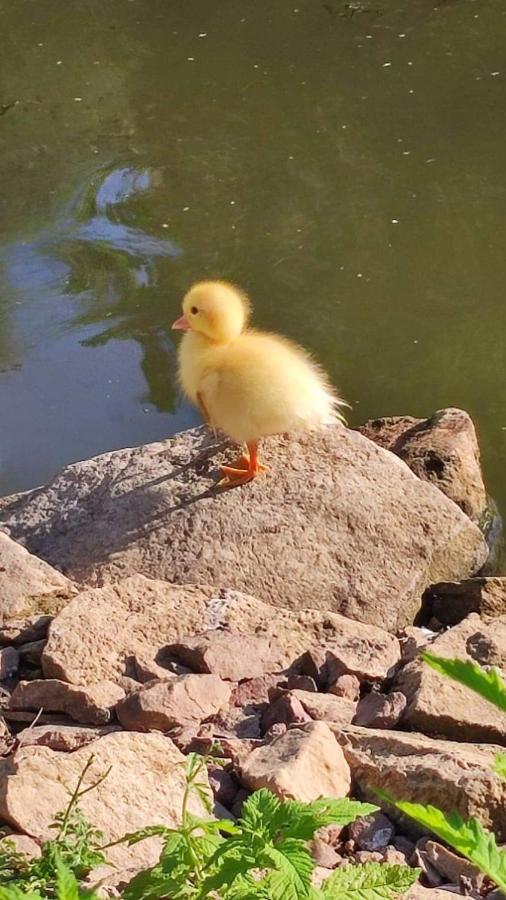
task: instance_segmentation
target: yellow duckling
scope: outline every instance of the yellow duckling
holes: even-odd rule
[[[311,360],[304,350],[283,337],[248,328],[250,305],[247,295],[232,285],[220,280],[196,283],[183,298],[183,314],[171,327],[186,332],[179,348],[179,375],[184,394],[199,408],[211,427],[222,430],[236,443],[246,445],[248,452],[233,466],[223,466],[221,486],[233,486],[251,481],[260,472],[265,470],[258,459],[258,444],[261,437],[293,431],[310,431],[342,419],[340,407],[346,405],[337,395],[324,372]]]

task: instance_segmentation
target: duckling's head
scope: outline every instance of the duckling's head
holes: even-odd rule
[[[209,340],[216,343],[229,343],[239,336],[246,326],[249,317],[250,307],[248,298],[241,290],[232,285],[222,281],[209,281],[196,283],[188,292],[183,299],[183,314],[171,327],[176,330],[192,331],[201,334]]]

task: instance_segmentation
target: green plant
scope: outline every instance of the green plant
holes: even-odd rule
[[[10,897],[14,900],[15,896],[38,897],[37,892],[43,892],[52,897],[60,883],[60,892],[64,890],[65,873],[70,873],[66,880],[68,899],[73,900],[72,894],[68,894],[70,878],[81,879],[93,868],[105,862],[105,855],[98,847],[98,843],[103,837],[101,832],[87,823],[78,805],[80,800],[84,795],[93,790],[107,777],[109,769],[96,780],[85,786],[85,779],[94,762],[94,757],[90,756],[73,791],[69,791],[70,798],[65,810],[57,814],[50,828],[56,832],[55,838],[44,843],[41,856],[37,858],[29,859],[16,851],[13,843],[7,840],[0,845],[0,900],[6,900]],[[29,889],[28,895],[19,894],[19,890]],[[18,895],[11,893],[17,890]]]
[[[187,789],[184,800],[181,826],[177,829],[151,829],[125,837],[129,844],[154,834],[165,836],[165,843],[158,865],[136,876],[125,890],[124,900],[179,900],[213,898],[221,900],[292,900],[355,897],[365,900],[393,897],[406,890],[417,878],[419,872],[405,867],[383,865],[378,867],[347,866],[317,889],[312,886],[314,862],[307,845],[319,828],[332,824],[345,825],[376,810],[376,806],[347,799],[322,798],[311,803],[283,802],[266,789],[255,792],[244,803],[241,817],[236,821],[197,818],[188,812],[187,803],[191,790],[197,790],[205,805],[210,802],[200,778],[208,759],[189,754]]]
[[[97,894],[93,891],[84,891],[80,890],[78,881],[75,876],[58,855],[54,856],[54,890],[52,890],[50,896],[54,896],[57,900],[98,900]],[[30,890],[26,891],[15,884],[0,886],[0,900],[42,900],[49,895]]]
[[[15,851],[14,845],[0,847],[0,900],[83,900],[96,897],[95,893],[79,889],[79,880],[92,868],[104,862],[107,849],[118,843],[133,845],[149,837],[160,836],[164,841],[158,865],[138,874],[125,889],[124,900],[294,900],[389,900],[405,892],[418,876],[418,870],[385,864],[349,865],[337,870],[318,888],[312,885],[315,863],[307,845],[318,829],[331,824],[345,825],[376,810],[377,806],[348,799],[321,798],[311,803],[283,802],[267,790],[259,790],[248,798],[238,821],[212,818],[207,783],[203,776],[209,758],[189,754],[186,763],[186,779],[180,827],[174,829],[156,825],[125,836],[113,843],[98,846],[102,834],[85,822],[78,805],[80,798],[101,783],[107,772],[91,785],[83,785],[93,761],[90,757],[65,810],[55,818],[56,837],[44,844],[41,859],[28,860]],[[198,817],[191,813],[189,801],[193,793],[200,798],[208,817]]]
[[[402,812],[449,844],[455,850],[474,864],[493,881],[502,890],[506,892],[506,852],[499,848],[494,834],[483,827],[477,819],[472,817],[466,821],[455,811],[448,814],[434,806],[395,800],[385,793],[377,791],[378,795],[394,805]],[[506,711],[506,685],[496,669],[486,670],[473,661],[444,658],[425,652],[420,655],[426,663],[439,673],[470,688],[502,711]],[[495,758],[494,770],[501,778],[506,778],[506,754],[500,753]]]
[[[388,865],[373,862],[357,866],[348,865],[337,869],[327,879],[324,883],[323,890],[314,894],[315,898],[328,898],[328,900],[357,900],[387,898],[401,894],[408,890],[418,877],[419,870],[414,870],[404,865]]]
[[[474,818],[464,821],[457,812],[446,814],[437,808],[429,805],[424,805],[402,801],[396,801],[397,808],[434,833],[473,863],[483,872],[491,878],[502,890],[506,891],[506,853],[498,847],[493,833],[484,828],[478,820]]]

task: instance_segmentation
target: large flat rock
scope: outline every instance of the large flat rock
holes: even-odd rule
[[[399,815],[393,808],[378,799],[375,788],[381,789],[396,799],[435,805],[447,812],[458,811],[463,818],[477,817],[484,826],[495,831],[500,841],[506,840],[506,782],[493,771],[495,755],[504,749],[498,746],[437,740],[418,734],[347,726],[343,729],[330,725],[343,749],[354,781],[364,799],[384,806],[389,816],[398,819]]]
[[[480,532],[467,516],[436,488],[416,477],[402,461],[356,432],[337,425],[318,434],[273,438],[265,442],[264,456],[272,472],[243,488],[216,492],[217,465],[233,453],[212,441],[204,427],[180,434],[169,441],[111,453],[67,467],[45,488],[1,503],[0,524],[8,527],[13,537],[76,580],[97,586],[138,572],[173,582],[215,584],[250,592],[267,602],[297,610],[308,607],[331,610],[394,630],[412,621],[425,588],[431,583],[462,579],[475,573],[486,559],[487,549]]]
[[[481,741],[502,744],[506,743],[506,718],[503,712],[469,688],[441,675],[421,660],[416,659],[399,672],[394,688],[406,696],[407,704],[402,720],[405,725],[422,732],[464,741]],[[506,617],[500,617],[488,624],[483,622],[476,613],[472,613],[458,625],[442,634],[431,643],[430,650],[435,655],[452,659],[473,660],[482,665],[496,665],[504,676],[506,669]]]
[[[74,584],[46,562],[29,553],[26,548],[10,538],[6,533],[0,530],[0,623],[2,627],[9,624],[12,620],[20,620],[50,614],[60,609],[75,591]]]
[[[93,743],[94,762],[84,785],[90,785],[109,769],[109,773],[102,783],[82,797],[79,804],[87,820],[103,832],[106,844],[149,825],[161,824],[173,828],[180,823],[185,781],[184,757],[169,738],[156,734],[117,732],[101,738]],[[90,756],[90,748],[83,747],[72,753],[59,752],[43,746],[29,746],[19,750],[11,757],[0,760],[0,816],[3,821],[41,842],[55,836],[49,827],[56,813],[65,809],[69,800],[68,790],[74,788]],[[110,862],[119,867],[143,868],[154,864],[158,859],[161,846],[159,839],[151,838],[130,848],[121,844],[106,851]],[[206,815],[199,798],[192,796],[190,800],[191,809],[195,815]]]
[[[44,675],[78,685],[118,679],[123,675],[135,674],[135,659],[164,659],[164,648],[185,636],[223,627],[242,633],[275,640],[280,650],[277,669],[285,668],[310,650],[324,656],[326,650],[332,651],[333,658],[338,658],[344,669],[366,680],[382,680],[393,673],[400,659],[400,647],[397,638],[374,625],[365,626],[339,615],[304,608],[296,613],[280,608],[275,608],[252,597],[235,591],[220,591],[192,585],[174,585],[137,574],[116,584],[88,590],[78,595],[52,622],[42,659]]]

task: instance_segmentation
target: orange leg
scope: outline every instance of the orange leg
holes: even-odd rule
[[[258,457],[258,441],[254,441],[247,444],[248,455],[243,455],[238,461],[238,466],[220,466],[223,477],[217,485],[221,487],[231,487],[246,483],[254,479],[259,474],[269,469],[260,463]]]

